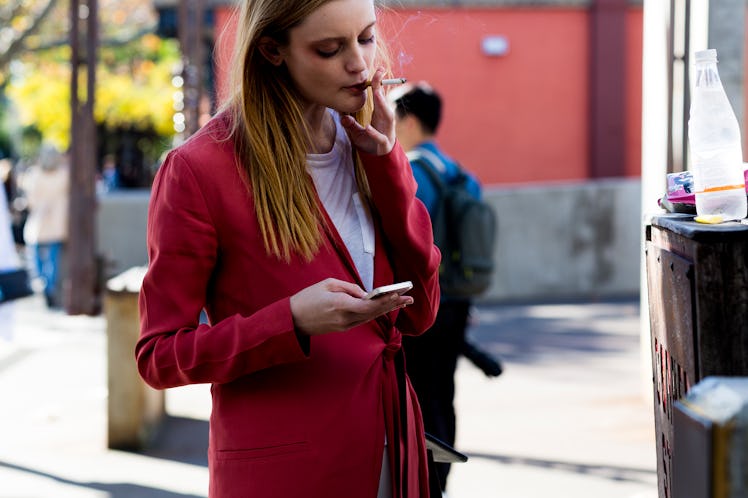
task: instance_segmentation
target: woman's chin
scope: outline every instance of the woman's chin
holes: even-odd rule
[[[331,107],[335,110],[341,113],[348,114],[353,114],[359,111],[364,107],[367,98],[365,93],[360,96],[346,98],[334,103]]]

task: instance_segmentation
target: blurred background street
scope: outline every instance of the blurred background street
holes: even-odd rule
[[[499,378],[489,378],[462,358],[457,371],[458,448],[471,457],[467,463],[454,465],[448,485],[448,498],[653,498],[657,496],[653,414],[643,382],[639,343],[639,302],[626,300],[609,302],[478,306],[468,336],[503,360],[504,372]],[[143,453],[107,450],[107,394],[106,325],[104,317],[74,316],[48,310],[39,294],[17,301],[13,307],[15,326],[11,336],[4,328],[0,348],[0,498],[189,498],[207,496],[207,421],[210,401],[207,386],[192,386],[167,391],[167,420],[153,445]]]
[[[457,369],[458,448],[471,459],[452,468],[448,498],[654,498],[657,494],[656,454],[648,332],[643,332],[639,296],[645,294],[642,242],[650,213],[662,212],[657,201],[666,193],[666,174],[689,170],[688,120],[693,52],[709,46],[718,50],[724,85],[746,139],[745,2],[704,2],[648,0],[491,0],[471,1],[406,0],[387,3],[377,23],[393,54],[393,75],[431,83],[445,99],[444,122],[437,137],[445,150],[479,178],[498,217],[495,278],[477,309],[469,334],[475,342],[503,360],[505,373],[492,380],[463,358]],[[67,240],[60,240],[61,275],[46,301],[41,292],[0,308],[0,498],[190,498],[207,496],[206,446],[210,400],[207,386],[191,386],[166,392],[167,419],[152,446],[139,453],[107,449],[108,396],[106,320],[102,303],[105,281],[147,263],[145,236],[150,187],[167,151],[187,139],[218,109],[227,95],[236,0],[28,0],[0,5],[0,179],[8,201],[9,225],[22,260],[36,244],[23,233],[30,213],[29,173],[42,166],[44,151],[55,152],[73,180],[63,202],[70,207]],[[2,266],[16,267],[13,249],[0,254]]]

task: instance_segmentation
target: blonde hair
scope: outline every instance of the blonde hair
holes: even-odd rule
[[[268,36],[283,45],[288,43],[288,32],[316,9],[331,0],[245,0],[239,13],[231,86],[232,92],[224,106],[230,110],[232,117],[231,135],[234,139],[238,160],[238,167],[253,196],[256,213],[266,251],[286,261],[295,253],[310,261],[321,245],[324,220],[317,199],[313,183],[306,171],[306,157],[310,134],[303,116],[300,97],[284,65],[274,66],[259,51],[261,37]],[[359,191],[368,199],[371,194],[359,156],[354,151],[354,162]],[[374,107],[370,94],[366,106],[354,116],[362,125],[369,122]],[[377,64],[387,64],[388,59],[384,45],[377,39]]]

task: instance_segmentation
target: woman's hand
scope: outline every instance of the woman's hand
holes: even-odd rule
[[[364,323],[393,310],[412,304],[414,299],[410,296],[393,294],[377,299],[361,299],[367,294],[356,284],[332,278],[329,278],[303,289],[290,298],[291,311],[295,327],[300,332],[310,336],[343,331]]]
[[[371,122],[365,129],[351,116],[346,115],[342,117],[341,122],[348,134],[353,145],[359,149],[370,154],[381,155],[388,154],[392,149],[396,140],[394,111],[384,95],[384,90],[381,84],[384,74],[384,69],[380,68],[375,73],[372,79],[371,87],[374,101],[374,107]]]

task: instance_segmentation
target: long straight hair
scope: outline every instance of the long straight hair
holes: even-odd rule
[[[266,251],[287,262],[294,253],[310,261],[321,246],[324,220],[312,180],[306,171],[306,157],[310,139],[310,131],[304,119],[300,96],[284,64],[277,66],[270,63],[259,51],[260,39],[267,35],[282,45],[288,44],[289,31],[315,10],[331,0],[245,0],[238,15],[237,36],[232,66],[231,93],[224,107],[230,111],[232,117],[231,134],[234,140],[239,169],[253,196],[256,213]],[[354,149],[354,167],[359,190],[366,199],[370,199],[370,191],[360,158]],[[365,126],[370,120],[374,102],[370,93],[365,106],[354,117]],[[388,61],[386,49],[377,36],[377,62],[386,65]]]

